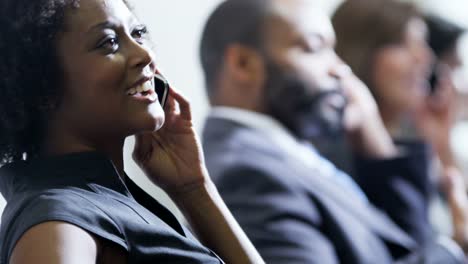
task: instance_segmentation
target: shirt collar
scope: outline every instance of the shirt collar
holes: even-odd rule
[[[321,171],[321,175],[332,175],[336,173],[336,168],[328,161],[321,157],[315,148],[311,143],[299,140],[279,122],[273,118],[267,115],[242,109],[229,107],[213,107],[209,115],[212,118],[218,118],[232,121],[252,129],[256,130],[266,137],[284,151],[292,159],[300,161],[304,164],[315,170],[319,169]]]
[[[209,117],[213,118],[217,118],[229,120],[258,131],[274,140],[278,142],[286,142],[287,144],[298,143],[295,137],[280,122],[273,118],[265,114],[261,113],[233,107],[216,106],[212,108]]]

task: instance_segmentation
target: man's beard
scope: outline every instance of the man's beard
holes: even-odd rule
[[[292,132],[298,138],[304,140],[313,141],[323,139],[334,139],[342,136],[344,131],[344,114],[346,106],[346,98],[343,93],[337,80],[336,87],[329,87],[329,89],[319,89],[320,87],[311,87],[297,75],[283,70],[278,66],[270,62],[267,68],[267,79],[265,93],[267,108],[270,115],[276,119]]]

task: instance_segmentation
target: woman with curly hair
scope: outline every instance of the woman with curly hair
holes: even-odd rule
[[[165,112],[159,103],[152,80],[157,71],[147,38],[146,27],[139,23],[123,0],[2,0],[0,6],[0,150],[2,168],[0,170],[0,190],[7,201],[0,230],[0,263],[222,263],[221,258],[230,263],[262,263],[261,259],[220,198],[207,173],[198,140],[192,127],[189,103],[178,93],[171,89]],[[149,179],[164,189],[182,210],[203,245],[163,207],[140,189],[124,172],[123,149],[125,137],[136,135],[134,158]]]

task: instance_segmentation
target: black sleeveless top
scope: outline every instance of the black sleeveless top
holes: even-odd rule
[[[199,243],[189,231],[179,223],[172,213],[147,194],[129,179],[124,182],[110,160],[98,153],[88,152],[17,162],[5,166],[0,169],[0,191],[8,203],[3,213],[0,230],[0,264],[7,264],[14,248],[19,239],[29,228],[47,221],[62,221],[75,225],[100,238],[119,245],[128,252],[128,263],[223,263],[214,253]]]

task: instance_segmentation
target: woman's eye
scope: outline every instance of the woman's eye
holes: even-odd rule
[[[108,38],[103,41],[99,46],[99,48],[105,49],[111,51],[111,52],[115,52],[118,48],[118,42],[117,38],[113,37],[112,38]]]
[[[141,27],[143,28],[136,29],[132,32],[132,36],[137,42],[141,43],[146,37],[148,31],[146,27]]]

